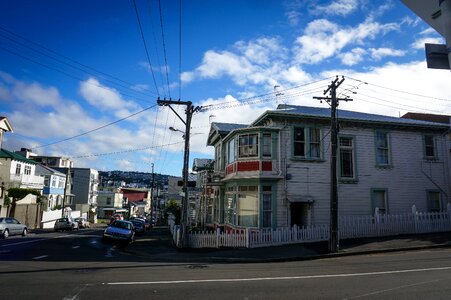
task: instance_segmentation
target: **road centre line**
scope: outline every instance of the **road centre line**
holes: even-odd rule
[[[33,260],[37,260],[48,257],[48,255],[43,255],[41,256],[40,256],[32,258]]]
[[[355,273],[335,274],[313,275],[300,276],[278,277],[245,278],[225,279],[216,279],[194,280],[186,280],[164,281],[133,282],[118,282],[102,283],[102,285],[143,285],[166,284],[173,284],[196,283],[204,283],[227,282],[241,282],[258,281],[281,280],[288,280],[311,279],[334,278],[348,277],[369,276],[379,275],[394,274],[408,273],[421,272],[440,271],[445,270],[451,270],[451,267],[439,267],[437,268],[433,268],[411,269],[401,270],[385,271],[375,272]]]

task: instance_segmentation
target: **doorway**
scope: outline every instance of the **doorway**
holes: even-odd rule
[[[291,203],[290,207],[291,215],[291,227],[295,225],[301,227],[310,225],[309,224],[309,206],[307,203],[297,202],[293,202],[295,203]]]

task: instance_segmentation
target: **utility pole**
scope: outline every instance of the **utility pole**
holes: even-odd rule
[[[67,169],[65,181],[64,193],[63,197],[62,206],[62,210],[61,217],[64,217],[65,203],[67,195],[67,187],[69,182],[71,169],[70,164],[69,167]]]
[[[338,224],[338,192],[337,169],[337,155],[338,133],[337,106],[338,107],[340,101],[353,101],[349,98],[337,98],[336,90],[344,82],[344,76],[340,81],[337,75],[335,80],[331,82],[327,89],[324,91],[323,96],[330,92],[330,97],[312,97],[320,101],[324,100],[330,104],[331,108],[331,174],[330,197],[330,228],[329,251],[333,253],[338,252],[339,247]]]
[[[202,107],[199,106],[195,107],[193,106],[191,101],[187,101],[161,100],[158,97],[157,103],[161,106],[168,106],[177,116],[185,125],[185,132],[184,137],[185,141],[184,158],[184,162],[182,174],[183,186],[184,197],[182,198],[181,219],[180,247],[186,247],[186,235],[188,216],[188,204],[189,199],[188,190],[188,176],[189,154],[189,146],[190,134],[191,122],[193,113],[199,111]],[[186,105],[186,121],[173,109],[171,105]]]

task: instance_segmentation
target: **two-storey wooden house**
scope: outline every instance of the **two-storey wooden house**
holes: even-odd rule
[[[330,216],[330,110],[326,108],[281,105],[275,110],[267,111],[249,125],[212,123],[207,144],[215,147],[215,162],[214,171],[209,182],[209,188],[214,188],[213,205],[209,212],[212,226],[230,228],[269,228],[328,224]],[[411,211],[413,204],[420,211],[434,211],[446,209],[446,204],[450,202],[450,176],[447,162],[449,158],[445,135],[450,127],[443,124],[341,110],[338,113],[339,122],[338,149],[339,215],[372,215],[377,207],[380,213],[403,213]]]

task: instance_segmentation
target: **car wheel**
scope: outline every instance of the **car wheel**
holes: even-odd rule
[[[24,228],[22,234],[23,238],[24,237],[28,234],[28,232],[27,228]]]
[[[9,237],[9,230],[7,229],[6,228],[3,234],[3,238],[5,239]]]

